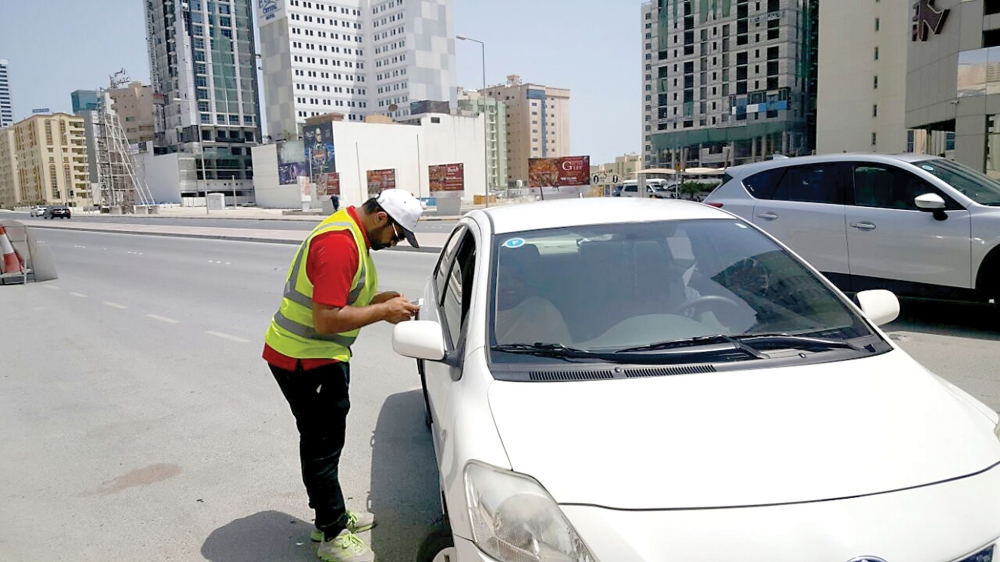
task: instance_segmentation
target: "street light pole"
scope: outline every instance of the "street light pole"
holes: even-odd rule
[[[482,60],[482,85],[481,98],[483,106],[484,128],[484,155],[485,203],[485,207],[489,208],[489,200],[490,192],[489,188],[490,178],[489,153],[488,114],[488,108],[486,100],[486,89],[485,46],[484,42],[457,34],[456,39],[464,41],[471,41],[479,44],[481,48]]]

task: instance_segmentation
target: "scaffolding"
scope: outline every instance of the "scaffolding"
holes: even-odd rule
[[[102,208],[127,213],[134,213],[137,207],[150,207],[155,204],[148,186],[136,173],[136,167],[133,161],[133,152],[118,115],[113,106],[110,91],[126,86],[129,82],[127,74],[122,70],[109,77],[109,88],[99,90],[97,118],[95,122],[95,154],[97,162],[99,193],[95,195],[95,203]]]

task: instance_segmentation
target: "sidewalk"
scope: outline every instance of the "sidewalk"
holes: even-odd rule
[[[40,224],[33,223],[25,225],[31,228],[105,233],[114,234],[126,234],[237,241],[267,243],[290,244],[299,245],[310,232],[304,231],[203,227],[195,227],[160,225],[101,223],[81,223],[65,224],[61,222],[47,221]],[[438,253],[447,240],[449,233],[417,233],[422,248],[416,249],[405,243],[398,245],[395,250],[431,253]]]

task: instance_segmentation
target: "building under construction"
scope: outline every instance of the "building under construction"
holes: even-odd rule
[[[98,188],[94,195],[94,201],[104,212],[119,213],[132,213],[141,208],[143,212],[155,204],[146,183],[136,174],[134,152],[118,114],[115,110],[110,91],[119,89],[130,83],[124,69],[110,77],[109,89],[98,90],[98,107],[94,121],[94,155],[96,162]]]

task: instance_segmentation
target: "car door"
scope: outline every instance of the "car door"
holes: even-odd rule
[[[786,167],[779,181],[775,180],[770,189],[762,189],[753,194],[758,199],[754,205],[752,221],[785,244],[837,284],[846,282],[849,271],[844,203],[845,199],[848,167],[844,163],[832,162]]]
[[[971,288],[971,217],[969,212],[952,198],[919,176],[900,167],[879,163],[859,162],[852,165],[853,200],[846,210],[850,270],[853,290],[869,288],[889,288],[906,293],[925,294],[927,287],[886,284],[886,280],[914,284],[958,288]],[[944,213],[939,215],[916,208],[914,198],[927,193],[935,193],[947,201]]]
[[[464,347],[468,315],[473,293],[474,276],[477,257],[477,241],[470,229],[463,226],[456,230],[443,252],[433,279],[434,318],[440,324],[446,344],[447,353],[451,357],[457,350],[459,358]],[[453,382],[461,378],[461,366],[452,366],[445,362],[424,362],[422,368],[428,408],[431,418],[435,449],[440,454],[444,438],[444,428],[440,420],[446,419]]]

